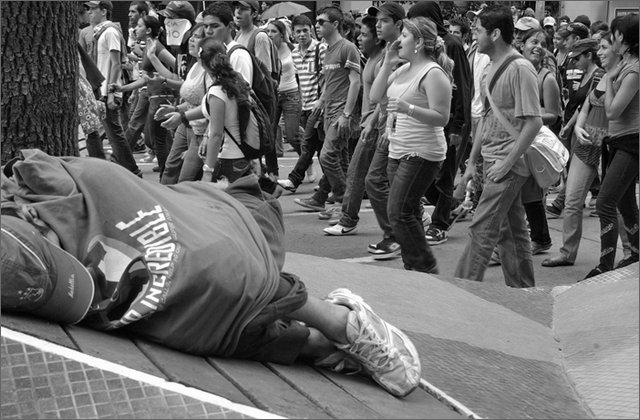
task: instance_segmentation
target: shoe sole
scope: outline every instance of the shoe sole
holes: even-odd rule
[[[331,236],[345,236],[354,234],[357,232],[357,228],[353,228],[345,232],[344,229],[339,233],[337,232],[331,232],[329,227],[322,230],[328,235]]]
[[[390,253],[381,254],[377,254],[374,252],[369,251],[372,255],[373,260],[385,260],[394,258],[398,257],[401,253],[401,249],[396,250]]]
[[[447,241],[448,239],[449,238],[444,238],[446,239],[436,241],[428,240],[427,238],[427,243],[430,245],[438,245],[443,243]]]
[[[324,211],[325,209],[324,207],[320,208],[320,207],[310,205],[297,201],[294,200],[295,203],[305,208],[320,212],[320,211]]]
[[[395,396],[400,398],[405,397],[418,388],[421,376],[421,365],[419,355],[415,346],[406,334],[396,327],[383,319],[359,296],[354,294],[349,289],[341,288],[331,292],[326,299],[335,304],[346,306],[352,310],[357,310],[351,306],[353,301],[364,309],[361,309],[370,313],[369,318],[376,317],[384,326],[389,337],[395,336],[399,338],[407,352],[416,365],[407,362],[406,358],[400,359],[408,373],[415,373],[414,378],[409,379],[416,384],[410,385],[410,389],[400,389],[394,384],[387,384],[382,382],[380,378],[376,378],[372,373],[371,375],[372,379],[388,392]]]

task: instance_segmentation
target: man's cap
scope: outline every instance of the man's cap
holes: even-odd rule
[[[598,49],[598,41],[594,39],[590,38],[584,38],[586,39],[581,39],[575,42],[571,50],[569,51],[568,56],[569,58],[573,58],[580,55],[584,53],[590,52],[595,53]]]
[[[112,11],[113,9],[113,5],[111,1],[107,0],[91,0],[93,1],[88,1],[83,4],[91,8],[103,8]]]
[[[471,21],[472,21],[482,12],[482,8],[481,10],[474,11],[470,10],[465,13],[466,17]]]
[[[234,7],[238,5],[240,5],[244,7],[251,8],[256,12],[260,11],[260,6],[258,1],[256,0],[246,0],[244,1],[234,1],[233,4]]]
[[[526,16],[519,19],[518,20],[514,26],[514,28],[519,30],[522,31],[527,31],[533,29],[538,29],[540,28],[540,24],[538,20],[532,17],[531,17]]]
[[[553,17],[549,16],[543,19],[543,26],[554,26],[554,28],[556,24],[556,20]]]
[[[589,30],[587,26],[582,23],[578,22],[573,22],[568,25],[568,30],[570,34],[572,34],[577,35],[580,39],[584,39],[589,37]]]
[[[406,16],[405,10],[402,6],[395,2],[389,2],[389,1],[377,7],[373,5],[367,9],[367,14],[376,17],[379,12],[381,12],[388,16],[393,17],[394,21],[403,20]]]
[[[194,7],[187,1],[170,1],[165,8],[159,11],[158,13],[163,16],[167,18],[174,19],[187,19],[192,22],[194,22],[196,17],[196,13]]]
[[[47,239],[31,224],[17,217],[2,214],[1,221],[1,301],[3,310],[12,310],[34,314],[50,320],[70,324],[76,323],[83,319],[89,309],[93,299],[95,287],[89,272],[76,258]]]

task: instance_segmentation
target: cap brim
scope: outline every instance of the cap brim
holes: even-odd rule
[[[54,319],[67,324],[75,324],[83,319],[91,306],[95,291],[95,286],[92,277],[84,265],[72,255],[44,238],[56,266],[57,282],[50,297],[44,305],[35,312],[49,319]]]
[[[157,13],[167,18],[174,19],[176,18],[176,14],[173,12],[166,9],[162,9],[164,10],[161,10]]]

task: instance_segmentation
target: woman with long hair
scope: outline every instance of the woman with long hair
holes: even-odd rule
[[[202,181],[215,182],[223,177],[232,182],[243,176],[252,172],[251,162],[246,158],[236,142],[241,142],[241,125],[246,126],[250,118],[248,105],[250,90],[249,86],[238,72],[232,68],[224,44],[211,38],[206,38],[200,45],[200,60],[212,82],[202,101],[203,113],[209,116],[209,132],[206,141],[202,141],[199,148],[199,154],[204,162]]]
[[[278,96],[274,128],[274,138],[278,139],[276,146],[276,153],[283,153],[282,136],[277,136],[278,123],[282,115],[284,121],[285,133],[288,142],[300,156],[300,146],[299,129],[301,113],[301,97],[291,52],[294,46],[289,42],[286,28],[284,23],[278,20],[274,20],[267,25],[267,33],[277,49],[279,58],[282,64],[282,72],[280,82],[278,88]]]
[[[162,104],[172,104],[175,100],[174,90],[167,84],[167,78],[176,79],[177,75],[172,74],[167,68],[173,68],[175,64],[175,58],[158,39],[161,32],[162,26],[157,18],[150,16],[144,16],[139,19],[134,32],[137,39],[145,42],[145,51],[140,68],[144,75],[133,82],[123,86],[112,85],[114,90],[126,92],[146,86],[148,101],[148,106],[144,129],[146,146],[155,151],[158,161],[159,171],[161,176],[171,147],[172,139],[171,133],[161,126],[161,122],[154,120],[154,114]],[[131,142],[132,133],[127,129],[127,139]]]
[[[452,86],[453,61],[444,52],[444,41],[438,37],[435,23],[423,16],[405,20],[401,35],[391,46],[384,59],[379,75],[371,87],[370,97],[382,96],[385,90],[389,99],[388,108],[389,115],[385,134],[389,141],[389,157],[387,169],[390,186],[388,202],[388,216],[396,239],[401,246],[404,269],[438,274],[437,262],[426,240],[422,221],[420,200],[439,172],[445,158],[447,147],[443,128],[449,121]],[[392,72],[393,67],[405,60],[404,65]]]
[[[605,79],[601,77],[589,93],[580,110],[576,121],[574,130],[576,137],[576,142],[573,148],[571,162],[565,185],[565,206],[563,220],[563,241],[559,255],[544,260],[541,266],[550,267],[574,265],[582,235],[582,223],[584,204],[590,186],[598,173],[604,138],[608,132],[608,121],[604,108]],[[583,44],[587,49],[583,50],[584,60],[578,60],[578,63],[592,61],[591,55],[597,54],[593,51],[598,46],[597,55],[605,71],[610,71],[618,65],[619,57],[612,48],[612,41],[611,32],[602,34],[599,44],[596,40],[583,40]],[[577,44],[579,48],[570,54],[577,57],[581,47]]]
[[[600,220],[601,251],[599,264],[587,274],[586,279],[614,269],[618,235],[617,210],[621,214],[624,226],[631,248],[631,255],[619,261],[615,268],[621,268],[638,261],[638,206],[635,193],[636,182],[639,173],[638,168],[640,133],[639,125],[640,107],[638,95],[640,78],[639,45],[639,25],[638,14],[630,14],[613,19],[611,25],[613,48],[621,58],[620,64],[608,71],[604,78],[605,82],[604,107],[609,123],[608,137],[604,140],[611,150],[606,172],[601,186],[596,205],[596,211]]]
[[[205,87],[211,84],[199,57],[199,46],[205,36],[203,23],[197,23],[190,31],[188,46],[189,54],[197,59],[187,74],[184,81],[179,86],[181,103],[177,106],[161,106],[154,117],[158,120],[165,120],[163,124],[168,125],[175,122],[178,126],[175,132],[172,145],[161,180],[162,184],[169,185],[184,181],[198,180],[201,176],[202,162],[198,154],[198,149],[209,123],[205,118],[189,121],[187,125],[181,122],[182,115],[189,110],[200,106],[205,93]]]

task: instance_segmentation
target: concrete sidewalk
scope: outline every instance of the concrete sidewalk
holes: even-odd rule
[[[299,274],[313,295],[322,297],[337,287],[346,287],[361,295],[382,317],[407,332],[417,346],[421,356],[424,383],[430,393],[439,389],[441,400],[465,416],[491,418],[638,418],[638,264],[569,286],[549,288],[513,289],[503,286],[428,275],[396,269],[343,262],[289,252],[284,270]],[[155,418],[224,418],[281,416],[293,418],[353,418],[362,416],[388,418],[442,418],[454,415],[426,401],[423,393],[415,393],[403,401],[390,397],[371,383],[342,375],[319,376],[300,364],[290,367],[268,366],[246,361],[219,361],[224,377],[205,376],[204,381],[226,381],[219,384],[206,384],[189,360],[169,366],[179,355],[174,352],[159,359],[160,349],[144,352],[157,362],[147,370],[168,375],[160,381],[137,376],[121,378],[117,373],[36,350],[27,344],[2,336],[2,418],[82,418]],[[81,329],[64,329],[84,353],[90,352],[84,344],[102,340],[100,357],[123,365],[123,355],[137,348],[144,350],[147,344],[137,342],[124,348],[120,338],[97,332],[83,336]],[[58,325],[44,323],[26,334],[63,343],[69,339],[52,331]],[[290,389],[301,390],[301,397],[269,402],[264,399],[281,398],[282,378]],[[173,388],[179,382],[193,388],[186,394]],[[204,396],[193,391],[204,387],[215,391]],[[139,361],[128,361],[134,368],[146,370]],[[110,356],[106,346],[111,345],[115,356]],[[265,393],[265,388],[272,388],[278,392]],[[180,376],[170,375],[175,368]]]

